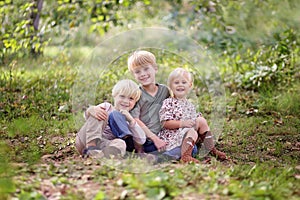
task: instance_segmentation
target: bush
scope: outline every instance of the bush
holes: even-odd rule
[[[258,50],[248,50],[246,54],[237,53],[237,54],[232,56],[232,59],[228,59],[228,55],[224,55],[223,58],[227,56],[227,60],[226,67],[231,69],[229,77],[226,81],[232,81],[235,87],[250,90],[268,89],[275,85],[279,89],[288,85],[294,81],[296,72],[299,71],[299,65],[297,58],[300,48],[298,45],[300,36],[292,29],[288,29],[281,33],[277,33],[273,35],[275,42],[269,45],[259,47]]]

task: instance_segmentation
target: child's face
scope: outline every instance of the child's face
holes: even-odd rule
[[[186,98],[186,97],[190,91],[191,87],[191,83],[185,78],[182,76],[178,76],[171,81],[170,85],[170,89],[171,89],[173,93],[176,98],[181,99]]]
[[[148,64],[134,69],[133,68],[132,73],[136,81],[140,83],[143,86],[149,86],[147,85],[155,84],[155,76],[157,72],[157,67],[154,67],[150,64]]]
[[[119,94],[114,97],[114,105],[115,109],[121,111],[119,110],[124,110],[129,111],[133,108],[136,102],[136,100],[132,97],[128,95],[124,94]]]

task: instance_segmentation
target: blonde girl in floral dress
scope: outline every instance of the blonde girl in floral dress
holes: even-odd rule
[[[192,157],[192,152],[196,142],[203,142],[210,153],[223,159],[226,159],[226,154],[217,150],[214,146],[213,138],[206,121],[202,116],[201,113],[197,113],[195,107],[187,98],[187,96],[192,88],[193,84],[193,78],[191,73],[182,68],[178,68],[171,72],[168,78],[168,85],[172,93],[171,97],[165,99],[159,112],[161,121],[163,128],[159,133],[159,137],[166,142],[166,151],[171,151],[179,147],[181,147],[180,155],[183,162],[192,162],[199,163],[199,160]]]

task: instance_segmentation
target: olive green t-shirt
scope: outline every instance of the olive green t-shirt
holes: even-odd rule
[[[162,105],[163,100],[164,100],[170,96],[169,90],[168,87],[162,84],[155,84],[158,86],[158,90],[155,96],[153,97],[142,88],[141,87],[139,88],[143,91],[139,100],[134,107],[130,112],[133,118],[139,118],[153,133],[157,135],[159,131],[160,131],[162,127],[160,121],[159,115],[159,111]]]

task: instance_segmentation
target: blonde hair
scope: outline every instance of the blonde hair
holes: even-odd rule
[[[140,67],[144,65],[150,64],[151,66],[155,68],[157,67],[156,58],[153,53],[152,53],[148,51],[142,50],[138,50],[140,51],[135,51],[128,59],[128,68],[131,72],[132,71],[136,68]]]
[[[172,71],[169,75],[167,82],[168,87],[170,88],[171,84],[171,83],[176,77],[181,76],[185,78],[190,84],[190,87],[194,86],[193,85],[193,77],[191,73],[186,70],[182,68],[176,68],[176,69]]]
[[[127,96],[127,95],[131,97],[136,101],[138,101],[141,95],[141,91],[138,85],[133,81],[128,79],[123,79],[125,80],[118,81],[114,86],[112,90],[112,96],[115,97],[119,94],[123,94]]]

